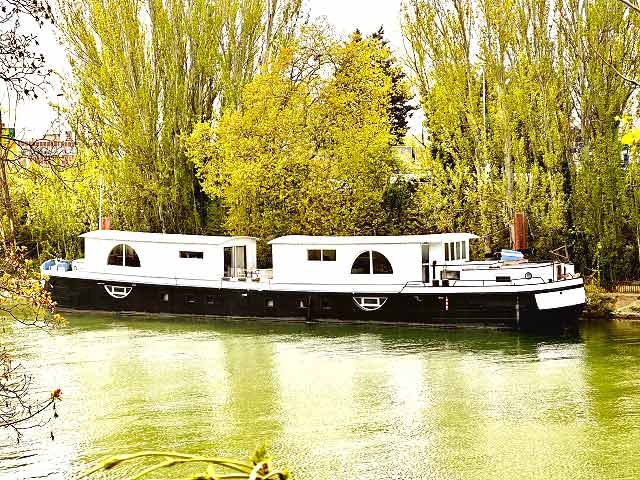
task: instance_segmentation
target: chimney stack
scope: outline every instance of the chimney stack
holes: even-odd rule
[[[527,247],[527,229],[526,216],[524,212],[514,213],[513,230],[513,250],[525,250]]]

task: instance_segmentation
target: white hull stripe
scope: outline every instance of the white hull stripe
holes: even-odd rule
[[[582,288],[575,288],[573,289],[560,291],[539,293],[535,295],[536,304],[540,310],[547,310],[577,305],[581,305],[586,303],[586,299],[585,290]]]
[[[160,285],[199,288],[207,288],[230,289],[264,291],[335,293],[370,294],[391,294],[391,293],[412,295],[421,294],[437,294],[441,295],[483,293],[513,293],[546,292],[556,290],[579,289],[584,294],[582,278],[564,280],[547,283],[514,284],[475,286],[434,287],[429,285],[415,282],[408,284],[330,284],[296,283],[278,283],[270,281],[253,282],[249,278],[245,281],[229,280],[209,280],[125,275],[80,271],[74,271],[62,272],[52,271],[47,273],[51,276],[73,279],[93,280],[99,282],[117,282],[133,285],[137,284]]]

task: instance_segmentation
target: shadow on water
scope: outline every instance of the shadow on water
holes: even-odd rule
[[[293,342],[302,338],[315,338],[336,341],[367,337],[376,340],[380,348],[395,353],[410,353],[420,350],[454,349],[463,352],[484,352],[497,351],[509,355],[525,355],[535,353],[541,345],[558,345],[579,344],[584,341],[578,327],[537,333],[479,328],[440,328],[431,326],[336,323],[312,323],[207,317],[168,317],[67,314],[72,333],[77,329],[101,329],[126,328],[157,333],[204,332],[222,335],[236,335],[256,338],[263,337],[278,337],[285,341]]]

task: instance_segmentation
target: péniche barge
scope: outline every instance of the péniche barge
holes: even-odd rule
[[[478,236],[467,233],[451,233],[404,236],[286,236],[271,240],[273,269],[256,269],[256,238],[244,236],[202,236],[99,230],[82,234],[85,244],[85,258],[74,260],[49,260],[40,267],[58,306],[65,309],[239,317],[308,321],[336,321],[442,325],[469,325],[532,330],[564,325],[576,321],[585,306],[585,293],[582,279],[571,263],[551,262],[531,263],[523,259],[474,261],[469,260],[469,242]]]

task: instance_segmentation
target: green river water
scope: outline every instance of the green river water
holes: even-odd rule
[[[254,322],[146,320],[105,316],[69,316],[70,326],[51,334],[24,327],[0,334],[0,339],[34,374],[34,390],[45,394],[57,385],[64,391],[58,418],[44,428],[28,430],[19,446],[10,431],[0,429],[0,479],[73,479],[92,461],[105,454],[150,449],[168,449],[247,458],[257,446],[265,444],[278,465],[287,466],[298,480],[353,479],[640,479],[640,325],[618,322],[583,325],[577,335],[549,337],[490,331],[264,323]]]

